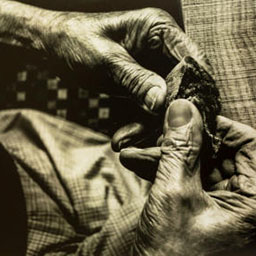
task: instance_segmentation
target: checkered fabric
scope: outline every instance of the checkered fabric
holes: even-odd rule
[[[217,85],[220,91],[222,106],[222,114],[234,120],[239,121],[252,126],[256,128],[256,30],[256,2],[252,0],[182,0],[186,31],[188,35],[204,49],[215,69]]]
[[[9,93],[9,98],[12,99],[5,102],[8,99],[0,99],[5,108],[30,108],[40,110],[50,114],[59,116],[60,117],[100,131],[107,134],[110,126],[110,107],[109,96],[106,94],[96,94],[86,89],[72,81],[68,81],[63,78],[61,79],[52,72],[47,69],[41,67],[37,68],[35,64],[26,64],[19,67],[17,71],[12,73],[16,78]]]
[[[147,183],[142,181],[133,174],[122,167],[119,162],[117,154],[112,152],[108,138],[74,124],[31,110],[11,110],[0,113],[0,141],[14,161],[20,176],[26,202],[28,222],[28,240],[27,255],[119,255],[129,255],[130,248],[134,233],[148,187]]]

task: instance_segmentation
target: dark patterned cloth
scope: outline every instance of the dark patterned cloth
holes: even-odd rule
[[[110,113],[113,102],[110,102],[109,95],[105,94],[94,93],[85,88],[86,86],[76,81],[57,76],[55,71],[49,71],[49,64],[39,60],[33,62],[25,59],[26,53],[17,49],[9,49],[0,44],[0,56],[5,50],[17,52],[21,57],[18,62],[2,67],[0,62],[0,72],[1,76],[0,83],[0,88],[1,92],[0,99],[0,109],[21,108],[27,108],[39,110],[68,120],[99,131],[109,135],[112,120],[111,117],[114,112]]]

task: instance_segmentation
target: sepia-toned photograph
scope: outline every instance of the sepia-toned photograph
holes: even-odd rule
[[[256,0],[9,0],[0,0],[0,256],[256,256]]]

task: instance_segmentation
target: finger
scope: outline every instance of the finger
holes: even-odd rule
[[[222,116],[218,116],[217,119],[217,133],[222,139],[222,143],[229,147],[230,148],[238,148],[248,143],[256,140],[256,130],[249,126],[232,120]]]
[[[112,149],[117,152],[119,152],[121,149],[132,145],[140,139],[143,138],[146,133],[146,128],[144,124],[136,122],[129,124],[119,129],[114,135],[111,142],[112,144]]]
[[[207,187],[210,188],[224,180],[222,174],[218,168],[214,168],[212,172],[210,174],[207,180]]]
[[[206,56],[202,50],[200,50],[196,43],[191,40],[177,24],[171,15],[165,11],[158,9],[149,9],[144,11],[144,13],[148,13],[145,25],[144,33],[140,31],[141,33],[136,37],[143,39],[146,35],[149,49],[155,50],[158,49],[162,49],[163,53],[172,61],[174,56],[178,61],[182,60],[185,56],[189,56],[193,58],[202,66],[209,72],[212,73],[212,68]],[[141,16],[143,17],[140,11],[138,19],[139,21]],[[148,33],[144,34],[146,30]]]
[[[256,130],[248,126],[221,116],[218,116],[217,121],[217,132],[222,139],[222,147],[226,146],[226,148],[235,150],[236,152],[234,162],[235,160],[236,170],[237,173],[246,175],[251,177],[256,175]]]
[[[159,146],[162,144],[163,140],[163,135],[160,135],[158,139],[157,138],[157,142],[156,145]]]
[[[134,172],[140,177],[147,180],[152,182],[154,181],[158,165],[161,155],[160,147],[153,147],[151,148],[140,149],[136,148],[131,148],[123,149],[120,154],[120,160],[123,165],[128,169]]]
[[[221,190],[225,191],[223,190],[229,190],[230,192],[229,184],[229,180],[227,179],[222,180],[224,179],[220,180],[220,181],[216,183],[211,186],[210,185],[209,191],[216,191]]]
[[[156,179],[163,183],[162,186],[173,185],[173,186],[185,191],[184,184],[191,185],[191,188],[200,189],[202,188],[200,178],[200,161],[199,157],[202,144],[203,122],[200,113],[192,103],[186,100],[180,99],[174,101],[167,110],[164,125],[163,136],[163,141],[161,147],[161,151],[162,155],[159,164]]]
[[[136,147],[144,147],[142,148],[148,147],[155,146],[156,142],[162,131],[159,126],[162,122],[161,115],[157,116],[150,115],[144,112],[142,113],[136,113],[134,120],[139,120],[124,126],[118,129],[113,136],[112,141],[112,147],[114,151],[120,151],[121,149],[133,146]]]
[[[114,52],[111,52],[105,55],[105,62],[110,74],[116,83],[124,87],[138,102],[146,111],[152,112],[156,112],[164,106],[166,95],[166,84],[164,79],[155,73],[140,66],[128,53],[124,48],[117,44],[113,43]]]
[[[232,177],[235,173],[236,169],[234,160],[229,158],[226,158],[225,160],[224,158],[221,164],[220,169],[222,173],[223,177],[228,178]]]
[[[157,139],[160,133],[158,129],[152,129],[145,124],[135,122],[130,124],[129,124],[121,128],[114,134],[111,142],[112,144],[112,149],[117,152],[118,152],[122,149],[127,148],[132,146],[134,147],[138,147],[142,148],[149,147],[156,144]]]
[[[174,56],[177,60],[181,61],[185,56],[189,56],[195,59],[197,63],[199,63],[208,73],[213,74],[213,69],[208,59],[203,51],[177,26],[170,26],[169,29],[166,29],[163,35],[163,53],[170,58]]]

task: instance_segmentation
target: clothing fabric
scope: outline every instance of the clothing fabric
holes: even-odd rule
[[[27,255],[106,255],[128,255],[138,220],[149,185],[121,166],[118,159],[118,154],[112,152],[108,138],[79,126],[36,111],[28,110],[14,110],[12,111],[3,111],[0,115],[0,142],[14,161],[21,181],[26,204],[28,234]]]

